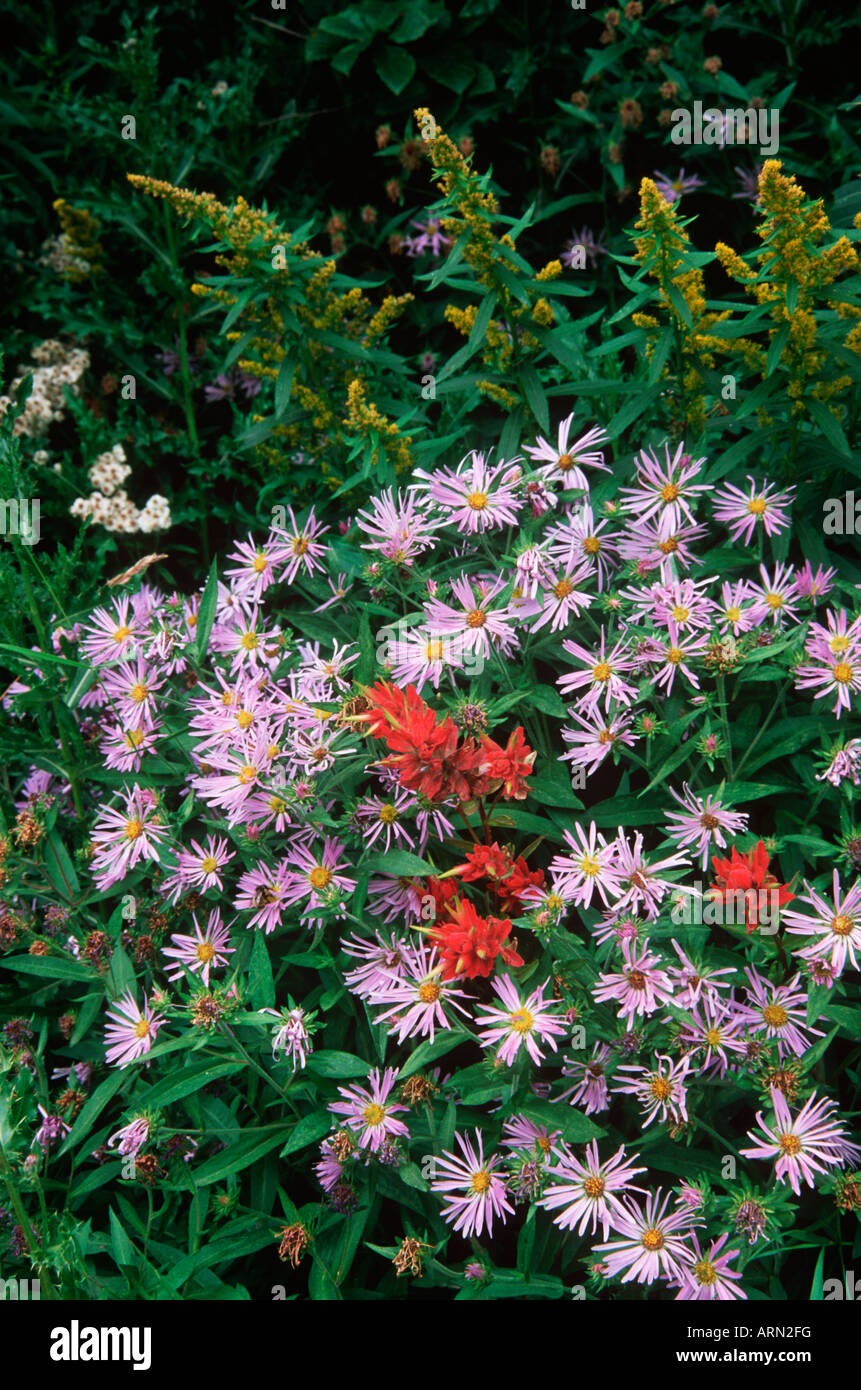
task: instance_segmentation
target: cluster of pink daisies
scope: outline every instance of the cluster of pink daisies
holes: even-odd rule
[[[493,1003],[444,975],[439,953],[422,927],[429,899],[421,877],[374,871],[358,917],[351,908],[362,853],[401,849],[434,859],[457,832],[457,800],[434,801],[405,787],[349,713],[357,694],[357,613],[368,596],[380,613],[406,608],[396,643],[386,642],[374,677],[450,697],[464,731],[487,727],[487,703],[476,698],[470,678],[490,667],[500,692],[517,695],[511,673],[532,659],[557,667],[557,688],[568,710],[556,757],[590,776],[610,762],[641,764],[669,696],[683,693],[689,706],[680,736],[711,768],[728,750],[702,679],[767,646],[783,652],[796,691],[834,699],[833,715],[851,712],[861,681],[861,616],[824,601],[839,587],[834,570],[763,561],[764,547],[788,528],[794,492],[749,476],[746,487],[708,485],[704,462],[678,448],[637,453],[631,482],[608,496],[603,431],[592,428],[575,440],[569,415],[553,442],[541,437],[510,462],[471,452],[456,468],[418,469],[405,487],[374,495],[340,531],[368,555],[360,576],[338,570],[321,521],[282,508],[264,540],[238,542],[219,581],[207,641],[197,644],[203,597],[167,594],[148,583],[53,634],[56,651],[79,651],[94,673],[77,706],[84,733],[124,783],[115,804],[98,806],[92,830],[92,871],[98,891],[113,894],[137,869],[157,870],[156,889],[171,905],[194,893],[203,903],[161,951],[166,980],[175,986],[191,975],[207,987],[232,963],[236,926],[270,935],[292,926],[339,932],[345,986],[398,1046],[456,1028],[499,1068],[540,1067],[575,1025],[543,984],[527,989],[503,972],[492,977]],[[620,828],[615,838],[574,820],[543,881],[523,890],[524,923],[537,933],[573,922],[573,912],[601,908],[591,933],[598,966],[591,997],[617,1011],[626,1057],[646,1049],[646,1060],[618,1066],[619,1043],[595,1042],[587,1058],[563,1057],[561,1100],[599,1114],[614,1093],[635,1097],[643,1125],[685,1123],[690,1087],[740,1072],[752,1039],[767,1039],[781,1059],[801,1056],[820,1033],[807,1017],[807,984],[833,986],[861,950],[861,882],[844,891],[835,872],[830,898],[809,884],[782,918],[789,933],[804,937],[799,972],[778,985],[752,966],[739,990],[734,967],[713,968],[672,939],[673,958],[646,933],[696,889],[687,880],[747,830],[749,815],[683,782],[666,806],[664,846],[648,851],[642,831]],[[522,1117],[504,1123],[504,1146],[543,1169],[534,1191],[562,1229],[603,1229],[602,1270],[627,1279],[664,1279],[684,1297],[740,1297],[725,1233],[701,1250],[695,1201],[632,1187],[636,1160],[619,1153],[600,1162],[594,1143],[581,1161],[560,1138]],[[857,1157],[826,1099],[809,1098],[794,1119],[782,1094],[772,1093],[772,1129],[759,1114],[751,1157],[776,1159],[775,1177],[793,1189]],[[438,1159],[432,1184],[457,1232],[479,1236],[511,1213],[517,1185],[500,1155],[487,1158],[481,1132]],[[409,1132],[393,1094],[398,1072],[391,1066],[332,1105],[333,1124],[356,1133],[365,1155],[394,1162]],[[166,1021],[167,990],[152,1000],[127,992],[109,1011],[107,1061],[123,1067],[147,1056]],[[301,1068],[314,1044],[308,1016],[292,1003],[275,1016],[273,1051]],[[698,576],[716,526],[751,554],[747,577]],[[835,789],[861,782],[861,739],[834,746],[819,777]],[[322,615],[326,640],[301,640],[278,621],[278,605]],[[34,768],[19,804],[51,796],[70,808],[68,786]],[[326,1140],[317,1173],[326,1191],[345,1191],[345,1158]],[[686,1010],[675,1058],[645,1037],[650,1022],[667,1032],[673,1008]],[[167,794],[151,775],[179,756],[186,770]],[[346,802],[341,784],[361,786]]]

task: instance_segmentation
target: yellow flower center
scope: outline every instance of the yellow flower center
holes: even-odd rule
[[[574,591],[574,587],[569,580],[564,578],[555,583],[553,591],[555,596],[561,600],[565,598]]]
[[[126,744],[130,749],[134,750],[143,742],[144,736],[144,730],[138,729],[134,729],[126,732],[124,736]]]
[[[304,555],[307,551],[309,547],[309,541],[303,537],[298,537],[293,539],[291,546],[291,551],[293,555]]]
[[[769,1004],[762,1009],[762,1015],[765,1022],[771,1027],[781,1027],[787,1023],[789,1016],[786,1009],[779,1005],[775,1004]]]
[[[714,1265],[709,1260],[703,1260],[696,1263],[694,1267],[694,1271],[697,1282],[701,1285],[713,1286],[717,1281],[717,1272]]]
[[[199,960],[205,964],[212,960],[216,953],[215,948],[209,941],[203,941],[197,944],[196,950],[196,954]]]
[[[522,1034],[531,1031],[534,1026],[534,1019],[532,1014],[524,1007],[511,1014],[511,1026],[514,1032]]]
[[[721,1045],[722,1037],[721,1031],[716,1028],[708,1029],[705,1035],[705,1040],[710,1047],[718,1047]]]
[[[240,729],[244,731],[253,723],[254,717],[252,712],[245,710],[240,710],[236,716],[236,721]]]
[[[673,483],[669,483],[662,488],[660,493],[662,500],[668,503],[676,500],[680,492],[679,486]]]
[[[670,664],[677,665],[682,661],[683,653],[681,649],[677,647],[671,647],[667,653],[667,660]]]
[[[649,1228],[642,1233],[641,1242],[644,1248],[649,1251],[656,1251],[662,1249],[665,1244],[665,1239],[659,1228]]]
[[[766,510],[766,500],[762,497],[759,497],[748,500],[747,505],[749,512],[755,515],[762,515]]]
[[[418,993],[419,998],[422,1003],[434,1003],[439,999],[441,991],[439,987],[436,983],[429,981],[419,986]]]
[[[650,1090],[652,1095],[659,1101],[665,1101],[669,1099],[672,1093],[672,1085],[666,1078],[659,1076],[653,1076],[650,1081]]]
[[[779,593],[771,592],[765,596],[767,605],[774,610],[784,607],[784,599]]]
[[[845,662],[840,662],[833,669],[833,674],[836,681],[842,684],[850,683],[854,675],[852,666]]]
[[[852,918],[845,914],[838,914],[832,920],[831,925],[831,929],[833,933],[839,936],[849,936],[852,932],[854,923]]]
[[[670,554],[675,553],[678,549],[678,541],[673,537],[669,537],[665,540],[658,543],[658,549],[664,554]]]
[[[140,1018],[136,1024],[134,1029],[135,1037],[141,1039],[148,1035],[150,1031],[150,1026],[149,1021],[145,1018]]]
[[[443,643],[441,639],[433,639],[426,642],[426,660],[433,662],[442,660],[443,654]]]
[[[126,640],[130,635],[130,628],[124,625],[117,628],[112,635],[114,642],[118,644]]]
[[[560,470],[564,472],[570,471],[573,466],[573,460],[570,454],[564,453],[558,459],[557,465]]]
[[[690,611],[688,608],[681,605],[676,605],[672,610],[672,616],[675,621],[679,623],[683,623],[687,621],[690,616]]]
[[[731,606],[725,609],[725,615],[728,620],[733,623],[737,623],[741,617],[741,609],[737,606]]]
[[[588,554],[593,555],[598,553],[601,548],[601,540],[596,536],[588,536],[583,542],[583,550]]]
[[[147,697],[149,692],[147,686],[142,683],[136,683],[131,689],[129,693],[132,700],[137,703],[142,703]]]
[[[801,1141],[795,1134],[789,1133],[779,1135],[779,1144],[782,1151],[789,1156],[793,1156],[799,1153],[802,1147]]]
[[[136,840],[143,832],[143,824],[139,819],[134,818],[127,821],[125,829],[126,838],[131,841]]]
[[[322,866],[316,866],[308,875],[309,881],[312,887],[316,890],[324,888],[329,884],[332,878],[332,872],[328,867]]]
[[[491,1184],[491,1176],[487,1170],[481,1169],[471,1175],[471,1184],[473,1192],[477,1194],[483,1194],[488,1190]]]
[[[272,795],[268,800],[268,804],[271,810],[277,814],[282,814],[286,809],[286,803],[283,798],[279,797],[276,795]]]
[[[487,616],[481,609],[473,609],[467,616],[467,624],[470,628],[475,629],[480,628],[486,624]]]
[[[362,1116],[369,1126],[377,1126],[384,1120],[386,1112],[383,1107],[375,1103],[370,1103],[362,1112]]]
[[[250,765],[245,765],[239,770],[238,777],[240,783],[247,784],[256,779],[256,771],[254,767]]]
[[[466,500],[469,507],[474,510],[479,511],[486,509],[488,499],[486,493],[479,491],[474,491],[468,495]]]
[[[582,873],[586,876],[591,878],[597,876],[600,872],[600,864],[597,860],[590,856],[584,855],[579,862],[579,866]]]
[[[395,805],[391,803],[387,803],[382,806],[379,811],[379,819],[385,824],[393,824],[397,818],[398,813]]]
[[[252,631],[244,633],[241,639],[241,645],[245,650],[249,651],[257,649],[259,645],[257,634]]]
[[[605,745],[614,742],[616,737],[609,728],[602,729],[596,738],[599,744]]]
[[[599,1198],[604,1195],[605,1187],[605,1183],[604,1179],[598,1176],[591,1175],[584,1180],[583,1187],[585,1195],[593,1199]]]
[[[261,573],[265,570],[267,563],[267,558],[262,552],[258,552],[253,561],[253,568],[256,573]]]
[[[217,859],[213,856],[206,856],[201,862],[201,867],[204,874],[212,874],[217,868]]]
[[[593,667],[593,680],[600,682],[606,682],[611,678],[612,672],[612,668],[609,663],[601,662]]]
[[[831,650],[834,655],[843,655],[849,648],[850,644],[848,638],[844,636],[836,636],[830,640],[829,645]]]

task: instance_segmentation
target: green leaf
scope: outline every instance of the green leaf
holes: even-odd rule
[[[236,1073],[246,1066],[246,1062],[229,1060],[218,1062],[208,1061],[190,1064],[178,1075],[165,1079],[141,1096],[142,1103],[149,1109],[155,1110],[184,1098],[200,1089],[205,1085],[219,1078]]]
[[[274,401],[275,416],[280,416],[287,406],[290,400],[296,363],[296,353],[292,350],[283,360],[279,369],[275,384]]]
[[[285,1157],[290,1154],[297,1151],[322,1138],[331,1130],[333,1118],[328,1112],[309,1114],[298,1122],[294,1128],[281,1153],[281,1157]]]
[[[465,1042],[471,1040],[471,1035],[465,1031],[454,1028],[448,1029],[431,1041],[426,1041],[413,1050],[405,1064],[400,1070],[400,1078],[405,1079]]]
[[[824,1245],[820,1250],[814,1272],[810,1295],[810,1301],[823,1301],[823,1296],[824,1281],[823,1276],[825,1255],[826,1251]]]
[[[208,647],[209,639],[215,616],[217,603],[217,559],[213,559],[209,574],[200,603],[198,612],[194,646],[197,659],[201,661],[206,654]]]
[[[525,364],[522,368],[520,374],[520,382],[523,393],[541,429],[547,432],[550,426],[549,408],[546,396],[535,368],[530,364]]]
[[[112,1208],[109,1209],[111,1247],[115,1263],[120,1268],[132,1266],[138,1264],[138,1257],[134,1247]]]
[[[128,1074],[121,1070],[116,1070],[103,1081],[85,1103],[59,1151],[59,1157],[74,1148],[90,1131],[104,1108],[130,1078]]]
[[[248,983],[251,1002],[255,1009],[274,1007],[276,994],[271,962],[264,932],[258,929],[255,933],[252,948]]]
[[[81,890],[73,863],[61,839],[56,830],[51,830],[46,839],[44,865],[47,873],[58,893],[67,901],[71,901]]]
[[[395,95],[399,95],[407,86],[415,73],[416,65],[415,60],[408,51],[393,44],[386,44],[377,60],[376,68],[378,76]]]
[[[559,1130],[566,1141],[572,1143],[583,1143],[602,1136],[605,1132],[579,1111],[564,1102],[555,1103],[530,1096],[526,1101],[518,1104],[517,1112],[522,1113],[537,1124],[545,1126],[550,1134]]]
[[[207,1160],[194,1171],[194,1182],[200,1186],[222,1181],[227,1177],[246,1168],[277,1146],[283,1143],[284,1135],[284,1127],[279,1126],[275,1132],[260,1133],[247,1135]]]
[[[349,1078],[366,1077],[369,1072],[369,1064],[350,1053],[332,1050],[323,1050],[308,1054],[306,1069],[321,1076],[336,1078]]]
[[[362,871],[369,874],[385,874],[399,877],[432,876],[438,871],[426,860],[408,851],[396,847],[390,850],[373,853],[359,865]]]
[[[94,972],[78,962],[50,956],[32,956],[28,955],[14,956],[0,959],[0,967],[12,969],[20,973],[59,979],[92,980]]]
[[[420,1191],[426,1192],[430,1190],[430,1186],[426,1179],[422,1176],[419,1166],[413,1162],[409,1162],[400,1166],[397,1171],[402,1181],[411,1187]]]
[[[846,457],[851,457],[851,451],[841,427],[837,420],[827,405],[813,398],[806,400],[807,407],[811,416],[818,426],[829,443],[836,452]]]

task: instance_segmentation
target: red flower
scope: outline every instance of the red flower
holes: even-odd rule
[[[752,933],[759,924],[760,890],[777,891],[777,906],[781,907],[796,897],[768,871],[769,855],[762,841],[758,841],[756,848],[743,856],[733,846],[730,859],[721,859],[716,856],[712,858],[713,868],[718,878],[712,886],[712,898],[726,902],[731,894],[745,893],[745,919],[748,934]]]
[[[486,735],[482,737],[481,746],[485,756],[484,771],[490,781],[490,790],[495,791],[502,787],[504,799],[524,800],[528,793],[526,778],[531,776],[536,754],[525,742],[522,727],[518,726],[510,736],[504,749]]]
[[[461,879],[468,882],[483,878],[495,880],[506,878],[513,868],[510,854],[495,843],[488,845],[477,845],[467,853],[467,862],[460,874]]]
[[[509,947],[503,943],[512,930],[511,920],[480,917],[469,900],[461,899],[455,908],[449,907],[450,920],[442,923],[431,933],[431,938],[438,946],[443,964],[442,979],[486,977],[492,973],[497,955],[508,965],[519,966],[525,962],[516,952],[516,938]]]
[[[490,785],[484,773],[486,760],[471,739],[458,748],[459,729],[448,716],[439,717],[425,703],[412,684],[405,691],[386,683],[380,683],[365,693],[372,709],[355,718],[367,723],[372,736],[383,738],[391,755],[382,762],[396,769],[402,787],[422,794],[434,802],[453,796],[464,802],[486,793]]]

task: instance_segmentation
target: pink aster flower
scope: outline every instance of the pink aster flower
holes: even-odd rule
[[[619,1073],[630,1073],[630,1079],[623,1078],[612,1089],[614,1093],[634,1095],[643,1109],[643,1127],[647,1128],[656,1118],[662,1123],[678,1124],[687,1121],[686,1099],[687,1089],[684,1083],[691,1065],[691,1058],[688,1053],[674,1063],[669,1056],[655,1054],[656,1067],[651,1069],[641,1065],[623,1065],[618,1068]]]
[[[140,625],[130,608],[130,600],[126,595],[114,601],[113,609],[95,608],[90,616],[89,624],[84,626],[80,652],[96,665],[101,665],[116,659],[126,659],[135,655],[137,641],[140,634]]]
[[[122,1069],[145,1055],[151,1050],[157,1034],[164,1022],[163,1016],[156,1014],[144,997],[143,1009],[139,1008],[132,993],[128,991],[106,1014],[110,1021],[105,1030],[106,1060]]]
[[[227,964],[229,955],[235,950],[228,945],[229,931],[222,921],[219,908],[210,911],[206,928],[202,932],[194,913],[192,913],[194,935],[174,934],[171,938],[172,946],[162,948],[162,955],[177,962],[167,970],[168,979],[173,981],[183,978],[185,965],[194,973],[199,973],[204,984],[208,988],[211,970]]]
[[[770,611],[764,601],[756,599],[755,594],[747,580],[739,580],[734,583],[724,582],[721,587],[721,601],[715,605],[719,616],[719,628],[723,634],[730,628],[734,637],[760,626]]]
[[[369,1006],[389,1005],[374,1019],[375,1023],[389,1022],[389,1032],[399,1043],[410,1037],[418,1036],[433,1041],[436,1029],[450,1030],[455,1022],[446,1009],[450,1009],[468,1018],[470,1013],[459,1001],[470,997],[453,983],[439,978],[442,967],[437,951],[421,941],[405,948],[397,971],[364,995]]]
[[[719,979],[723,975],[735,976],[736,970],[734,966],[716,968],[694,963],[674,939],[672,945],[681,963],[680,966],[669,965],[668,972],[674,984],[675,991],[674,1002],[679,1009],[690,1009],[702,996],[719,999],[718,990],[731,988],[729,982]]]
[[[734,1003],[711,994],[707,994],[689,1009],[690,1021],[680,1024],[679,1043],[693,1054],[703,1054],[699,1067],[701,1077],[714,1070],[721,1079],[725,1075],[731,1060],[745,1056],[747,1051],[746,1039],[740,1036],[745,1025],[745,1016]]]
[[[783,984],[776,984],[760,974],[755,968],[748,967],[745,972],[750,983],[746,990],[748,1003],[740,1008],[745,1018],[748,1031],[753,1035],[764,1033],[769,1040],[776,1040],[779,1057],[788,1055],[803,1056],[811,1045],[812,1036],[823,1036],[821,1031],[807,1025],[808,993],[800,985],[800,974]]]
[[[158,693],[164,685],[164,680],[158,673],[157,668],[149,664],[139,652],[136,658],[121,662],[118,666],[107,669],[102,676],[103,688],[118,717],[126,727],[134,729],[153,727],[158,701]]]
[[[542,1162],[546,1160],[551,1151],[553,1142],[561,1137],[561,1131],[548,1131],[546,1127],[538,1124],[524,1115],[515,1115],[503,1122],[503,1137],[501,1142],[504,1147],[514,1150],[528,1150],[537,1154]]]
[[[343,860],[344,846],[336,837],[326,836],[322,845],[313,850],[306,844],[295,843],[286,857],[290,870],[285,890],[285,903],[294,904],[307,900],[302,917],[312,929],[321,924],[321,920],[307,915],[332,902],[336,895],[352,892],[357,883],[344,872],[346,866]],[[336,915],[343,915],[343,906]]]
[[[394,644],[387,643],[389,654],[384,666],[399,689],[413,684],[420,693],[428,682],[437,690],[445,676],[452,685],[456,682],[454,672],[463,672],[465,668],[466,644],[463,637],[458,635],[441,636],[425,629],[413,629],[405,635],[401,635]]]
[[[620,972],[600,972],[599,983],[592,988],[594,998],[601,1002],[618,1002],[621,1006],[617,1016],[631,1026],[635,1016],[648,1017],[673,998],[673,985],[658,956],[650,951],[648,941],[644,941],[639,948],[635,941],[624,940],[621,947],[625,968]]]
[[[796,572],[796,581],[798,593],[814,602],[828,594],[833,586],[833,582],[837,575],[836,568],[823,568],[820,564],[814,573],[810,560],[806,560],[803,566]]]
[[[148,1140],[152,1125],[147,1117],[138,1117],[114,1133],[106,1142],[109,1149],[118,1146],[118,1153],[125,1155],[136,1155]]]
[[[92,834],[92,842],[96,846],[92,861],[92,868],[99,891],[103,891],[124,878],[142,859],[159,862],[167,832],[153,793],[141,788],[136,784],[130,789],[124,788],[125,805],[120,809],[105,809],[98,816]]]
[[[567,1057],[563,1059],[562,1078],[574,1081],[574,1085],[561,1093],[557,1100],[562,1101],[567,1099],[572,1106],[582,1106],[586,1115],[601,1112],[609,1107],[609,1091],[607,1077],[607,1065],[612,1059],[612,1052],[608,1045],[597,1041],[593,1046],[591,1057],[584,1061]]]
[[[664,897],[671,891],[693,894],[695,890],[673,882],[663,877],[661,871],[690,867],[690,861],[682,854],[675,854],[656,861],[649,861],[643,853],[643,834],[637,831],[631,841],[620,826],[616,839],[612,843],[615,850],[615,869],[621,881],[621,892],[614,906],[618,913],[631,912],[655,920]]]
[[[686,175],[683,166],[674,180],[662,172],[654,171],[654,182],[658,191],[668,203],[673,204],[684,194],[704,186],[704,180],[697,174]]]
[[[213,887],[222,892],[221,874],[228,862],[235,857],[235,852],[228,850],[228,840],[209,834],[203,846],[192,838],[189,850],[180,849],[176,870],[162,882],[161,889],[170,902],[176,902],[187,893],[195,890],[203,893]]]
[[[572,443],[569,439],[574,417],[573,413],[559,424],[556,448],[542,436],[538,436],[534,446],[523,446],[533,461],[542,465],[537,472],[547,482],[557,482],[565,489],[575,489],[588,492],[589,482],[583,467],[609,472],[609,467],[605,465],[603,452],[594,447],[608,441],[607,433],[597,426]]]
[[[572,708],[570,715],[580,725],[579,729],[562,729],[562,740],[572,748],[559,761],[567,761],[583,769],[586,774],[592,775],[616,747],[631,747],[638,741],[631,731],[633,722],[631,716],[624,714],[605,719],[593,711],[587,719]]]
[[[775,1176],[779,1182],[788,1181],[796,1196],[800,1195],[802,1183],[814,1188],[816,1174],[857,1159],[861,1154],[861,1149],[846,1140],[844,1127],[836,1121],[836,1104],[828,1098],[816,1100],[814,1092],[794,1119],[781,1091],[771,1087],[771,1097],[775,1127],[774,1131],[766,1125],[761,1110],[755,1117],[762,1133],[750,1130],[747,1135],[753,1142],[753,1148],[738,1150],[743,1157],[775,1159]]]
[[[729,1262],[738,1257],[741,1252],[737,1249],[720,1254],[730,1235],[725,1233],[711,1243],[705,1255],[700,1247],[697,1234],[692,1231],[690,1237],[694,1254],[693,1263],[683,1269],[680,1291],[676,1296],[676,1300],[746,1300],[747,1296],[737,1284],[742,1274],[729,1269]]]
[[[792,565],[778,564],[775,568],[773,577],[769,575],[765,565],[760,565],[761,586],[751,581],[750,590],[771,614],[773,625],[782,625],[785,618],[796,623],[800,621],[795,602],[799,595]]]
[[[273,1036],[272,1045],[273,1056],[277,1062],[285,1052],[294,1067],[305,1068],[307,1055],[313,1048],[307,1027],[305,1011],[299,1006],[279,1011],[265,1007],[259,1012],[271,1015],[279,1021]]]
[[[600,1221],[606,1241],[614,1215],[624,1218],[626,1213],[620,1199],[622,1192],[645,1191],[630,1182],[636,1174],[647,1171],[645,1167],[635,1167],[637,1156],[626,1158],[624,1145],[609,1159],[599,1161],[597,1142],[593,1140],[587,1147],[583,1162],[577,1159],[565,1144],[553,1150],[558,1160],[550,1170],[551,1181],[538,1205],[549,1211],[563,1210],[552,1219],[564,1231],[576,1229],[581,1236],[589,1226],[594,1236]]]
[[[607,1276],[611,1278],[621,1274],[623,1284],[632,1280],[648,1284],[658,1278],[683,1280],[686,1268],[692,1263],[693,1255],[686,1242],[694,1227],[701,1224],[687,1207],[668,1209],[672,1196],[670,1191],[661,1202],[662,1188],[647,1198],[644,1210],[629,1198],[620,1199],[621,1212],[612,1211],[612,1226],[622,1237],[593,1247],[595,1253],[602,1253]]]
[[[588,835],[578,822],[574,822],[574,833],[568,830],[563,831],[564,840],[572,852],[567,855],[556,855],[550,865],[549,872],[553,879],[553,891],[565,893],[567,900],[586,907],[591,906],[593,894],[596,890],[605,906],[609,906],[608,891],[616,898],[621,892],[620,880],[615,864],[616,855],[614,845],[609,845],[597,830],[594,821],[590,825]]]
[[[539,1043],[547,1043],[555,1052],[556,1048],[555,1037],[567,1033],[567,1025],[549,1011],[544,991],[549,983],[549,979],[523,999],[512,979],[507,976],[498,976],[492,979],[492,987],[503,1004],[503,1008],[483,1006],[483,1012],[476,1013],[476,1023],[482,1030],[479,1040],[486,1049],[498,1047],[497,1057],[511,1067],[518,1056],[522,1044],[534,1063],[539,1063],[544,1056],[539,1047]]]
[[[46,1155],[50,1153],[51,1148],[61,1141],[70,1130],[70,1125],[58,1115],[52,1115],[47,1112],[42,1105],[38,1103],[37,1108],[42,1117],[42,1122],[33,1139],[31,1147],[39,1147]]]
[[[508,604],[494,607],[494,601],[507,584],[503,576],[488,585],[479,585],[464,574],[451,581],[451,592],[458,606],[452,606],[435,597],[424,607],[427,628],[434,635],[457,639],[465,652],[472,652],[488,658],[495,649],[505,656],[511,656],[520,645],[515,630],[516,622]]]
[[[362,548],[372,550],[404,567],[410,567],[418,556],[434,546],[434,533],[440,523],[428,514],[426,497],[411,491],[395,493],[390,487],[381,494],[370,499],[367,510],[358,510],[356,524],[370,539],[361,543]]]
[[[408,1136],[409,1131],[406,1125],[394,1116],[408,1110],[408,1106],[389,1100],[398,1076],[398,1069],[388,1067],[381,1077],[379,1068],[374,1068],[369,1075],[370,1090],[356,1085],[338,1088],[343,1101],[330,1103],[328,1108],[333,1114],[342,1115],[348,1127],[359,1134],[359,1145],[375,1154],[384,1142],[393,1137]]]
[[[665,522],[658,520],[642,521],[637,517],[631,521],[619,537],[619,549],[621,557],[636,564],[638,573],[642,576],[657,568],[664,583],[676,574],[676,566],[685,571],[701,562],[690,546],[707,535],[707,527],[697,524],[668,528]]]
[[[394,784],[386,795],[368,794],[358,802],[354,815],[354,823],[363,835],[366,845],[371,846],[383,837],[386,851],[401,841],[410,849],[415,849],[415,840],[401,819],[407,811],[414,810],[416,803],[415,796]]]
[[[288,551],[283,542],[275,535],[269,535],[262,545],[256,545],[250,532],[247,542],[237,543],[235,550],[228,555],[228,559],[238,561],[237,565],[224,571],[231,580],[234,591],[243,600],[257,603],[268,588],[277,581],[279,569],[287,558]]]
[[[731,484],[726,484],[714,494],[713,516],[715,520],[727,523],[732,541],[742,540],[746,546],[751,544],[758,523],[767,536],[778,534],[790,525],[789,510],[796,491],[793,487],[779,492],[771,482],[758,487],[753,478],[748,475],[749,489],[747,493]]]
[[[475,1130],[475,1146],[457,1132],[455,1138],[462,1155],[447,1151],[434,1162],[435,1175],[431,1181],[431,1190],[436,1193],[446,1194],[448,1203],[441,1213],[443,1219],[450,1222],[454,1219],[454,1229],[467,1238],[473,1236],[480,1237],[485,1228],[490,1237],[494,1218],[505,1222],[505,1213],[514,1214],[514,1209],[506,1199],[505,1183],[492,1171],[503,1159],[497,1154],[485,1159],[481,1131]]]
[[[341,950],[361,963],[352,970],[345,971],[344,980],[351,992],[366,1001],[376,992],[385,987],[404,974],[412,943],[404,939],[399,939],[377,932],[374,940],[360,938],[354,935],[341,942]]]
[[[331,529],[316,520],[313,506],[304,524],[300,526],[294,515],[292,507],[287,507],[290,523],[289,527],[273,527],[271,534],[274,540],[283,544],[286,569],[283,578],[289,584],[293,584],[301,570],[308,577],[322,568],[320,561],[329,549],[327,544],[319,542],[318,538]]]
[[[832,712],[839,719],[844,709],[851,714],[852,706],[852,696],[861,691],[861,650],[850,658],[849,654],[835,658],[825,647],[815,654],[820,664],[804,664],[795,669],[795,688],[799,690],[813,690],[815,699],[837,696]]]
[[[681,441],[671,458],[669,444],[664,445],[664,462],[660,462],[652,450],[642,450],[636,459],[637,486],[620,488],[623,510],[635,516],[638,523],[655,520],[664,534],[671,534],[686,523],[696,524],[692,508],[702,493],[709,491],[709,484],[692,481],[702,472],[703,458],[693,460]]]
[[[845,780],[849,779],[855,787],[861,784],[861,739],[850,739],[843,746],[832,753],[828,765],[822,773],[817,775],[816,780],[826,780],[837,787]]]
[[[683,809],[682,813],[674,811],[666,813],[666,820],[672,824],[668,832],[669,837],[681,850],[695,844],[697,851],[701,856],[701,868],[707,870],[713,844],[723,850],[726,846],[725,833],[732,837],[746,830],[749,817],[744,813],[734,813],[723,808],[720,802],[708,794],[704,798],[697,795],[684,782],[682,796],[671,788],[669,792]]]
[[[291,872],[286,859],[282,858],[273,867],[260,860],[254,868],[245,872],[239,879],[233,905],[239,911],[249,911],[254,913],[245,924],[247,929],[262,928],[267,935],[281,925],[288,903],[287,889],[291,881]]]
[[[607,653],[605,631],[602,624],[599,651],[591,651],[570,639],[565,639],[562,644],[563,650],[582,664],[582,669],[557,677],[557,683],[563,695],[570,695],[585,689],[585,694],[578,697],[577,708],[584,713],[592,714],[603,699],[604,711],[608,712],[613,701],[626,706],[637,700],[637,689],[623,680],[622,676],[633,668],[633,664],[626,654],[629,644],[622,638]]]
[[[571,619],[590,606],[593,600],[583,587],[590,575],[590,567],[582,561],[576,564],[552,567],[540,581],[540,588],[542,596],[542,609],[537,621],[532,624],[532,631],[536,632],[550,624],[550,632],[557,632],[569,626]]]
[[[550,555],[559,562],[565,564],[575,560],[582,562],[596,572],[598,592],[602,592],[617,564],[618,549],[613,532],[603,534],[610,521],[606,518],[596,523],[592,507],[584,501],[570,511],[567,517],[547,533]]]
[[[798,896],[797,902],[813,909],[814,917],[797,910],[784,910],[782,917],[790,934],[818,937],[813,944],[793,953],[809,962],[827,958],[839,977],[850,962],[854,969],[859,969],[857,952],[861,952],[861,880],[857,880],[845,895],[841,890],[838,871],[834,869],[832,883],[832,902],[819,895],[805,880],[806,894]]]
[[[471,535],[516,524],[523,502],[518,493],[523,474],[515,462],[501,461],[493,466],[480,452],[474,451],[463,459],[454,473],[444,467],[431,473],[416,468],[413,476],[424,481],[409,486],[419,489],[425,489],[429,498],[445,515],[446,522]]]

